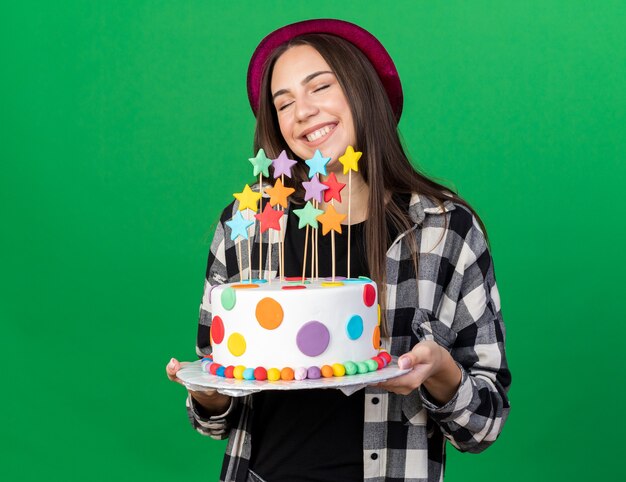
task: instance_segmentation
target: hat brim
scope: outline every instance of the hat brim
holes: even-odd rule
[[[396,67],[387,51],[379,41],[374,36],[364,29],[352,23],[335,19],[315,19],[295,23],[279,28],[268,35],[259,43],[252,56],[249,64],[247,76],[247,83],[249,102],[256,117],[258,112],[261,83],[265,64],[272,52],[278,47],[301,35],[315,33],[321,33],[335,35],[348,41],[357,47],[369,60],[376,71],[385,89],[397,121],[399,121],[402,113],[403,103],[403,96],[402,87]]]

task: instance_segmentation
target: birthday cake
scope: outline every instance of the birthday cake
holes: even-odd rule
[[[203,361],[205,370],[219,376],[253,380],[291,380],[350,375],[378,370],[389,364],[390,358],[386,352],[379,351],[380,343],[379,310],[375,283],[367,278],[337,280],[275,281],[255,280],[250,283],[233,283],[217,286],[211,293],[213,316],[211,329],[212,357]]]
[[[213,315],[210,336],[213,353],[201,362],[204,370],[220,377],[254,380],[299,380],[369,373],[384,367],[392,360],[388,353],[380,350],[380,310],[376,284],[367,277],[349,278],[350,252],[348,247],[348,279],[335,277],[335,261],[333,248],[331,278],[293,279],[283,277],[282,246],[279,242],[278,251],[280,277],[273,279],[258,266],[263,279],[240,278],[240,282],[218,285],[209,294]],[[275,184],[265,189],[269,199],[261,213],[259,204],[262,194],[251,189],[247,184],[242,192],[233,194],[238,201],[238,211],[227,224],[241,260],[241,240],[248,240],[256,224],[250,217],[251,210],[261,232],[282,229],[281,220],[288,205],[287,199],[296,189],[284,187],[282,177],[291,177],[290,169],[297,162],[287,158],[285,150],[274,160],[268,159],[261,148],[255,157],[249,159],[262,187],[262,176],[269,177],[269,165],[274,167]],[[332,235],[342,232],[341,223],[347,216],[337,213],[333,205],[335,200],[341,202],[341,191],[346,185],[337,181],[333,172],[325,182],[318,177],[327,175],[326,166],[330,160],[316,150],[314,157],[305,161],[309,168],[309,181],[303,182],[305,207],[293,211],[299,219],[298,227],[305,230],[304,259],[306,264],[310,228],[312,270],[318,255],[316,251],[318,223],[322,225],[322,235]],[[349,146],[339,160],[344,166],[344,174],[358,169],[359,153]],[[262,245],[258,242],[259,260],[262,260]],[[327,210],[319,209],[323,199]],[[245,219],[240,212],[247,211]],[[271,249],[268,254],[271,263]]]

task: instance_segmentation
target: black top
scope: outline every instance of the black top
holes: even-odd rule
[[[250,469],[269,482],[307,482],[336,481],[349,482],[363,480],[363,448],[364,390],[360,390],[348,397],[339,390],[329,389],[308,389],[289,391],[265,391],[253,395]],[[285,236],[285,276],[301,277],[306,229],[298,229],[298,219],[292,208],[289,212]],[[351,277],[369,276],[365,248],[364,223],[351,225]],[[347,226],[342,226],[342,234],[335,233],[335,276],[347,276]],[[329,277],[332,273],[331,232],[324,236],[319,231],[319,277]],[[398,233],[394,226],[388,222],[390,240],[394,241]],[[310,276],[310,243],[307,258],[306,276]],[[408,206],[409,197],[401,196],[397,199],[403,206]]]

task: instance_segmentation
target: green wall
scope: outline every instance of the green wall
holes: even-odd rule
[[[401,129],[411,155],[426,172],[452,183],[483,217],[491,237],[508,336],[508,351],[513,377],[511,416],[499,441],[481,456],[449,452],[448,481],[500,481],[611,480],[620,478],[620,440],[625,428],[622,347],[625,334],[623,309],[625,218],[621,210],[626,142],[626,4],[622,1],[398,1],[388,4],[347,1],[291,2],[125,1],[15,2],[0,14],[1,81],[0,176],[0,304],[3,377],[2,401],[3,481],[216,480],[224,445],[196,435],[188,426],[183,405],[184,389],[167,381],[163,369],[169,358],[194,359],[195,326],[212,226],[220,210],[250,177],[249,163],[254,123],[245,92],[247,61],[258,41],[270,30],[296,20],[325,16],[352,20],[375,33],[394,57],[403,81],[406,99]]]

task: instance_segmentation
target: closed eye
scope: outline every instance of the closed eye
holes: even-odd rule
[[[323,85],[314,90],[314,92],[318,92],[328,88],[331,86],[327,84],[328,85]]]
[[[293,103],[293,101],[288,103],[287,103],[281,106],[281,107],[277,110],[282,111],[288,107]]]

